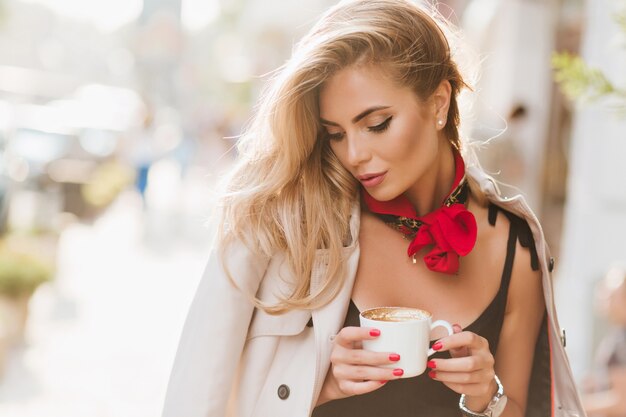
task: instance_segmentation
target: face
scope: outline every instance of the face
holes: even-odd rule
[[[349,67],[339,71],[324,84],[319,99],[321,121],[326,133],[323,140],[329,141],[330,147],[345,169],[361,182],[371,196],[380,201],[388,201],[432,178],[436,173],[435,165],[437,161],[440,145],[440,131],[442,127],[437,125],[438,115],[448,113],[435,101],[422,102],[410,88],[398,86],[385,76],[382,71],[372,67]]]

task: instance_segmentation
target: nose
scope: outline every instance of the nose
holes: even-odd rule
[[[364,162],[368,161],[371,157],[371,152],[364,138],[361,138],[356,135],[352,135],[347,137],[347,144],[348,148],[347,157],[347,162],[351,165],[356,167]]]

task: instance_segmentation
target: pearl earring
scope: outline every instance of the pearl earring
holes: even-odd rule
[[[439,119],[437,123],[439,126],[443,126],[444,124],[443,120]]]

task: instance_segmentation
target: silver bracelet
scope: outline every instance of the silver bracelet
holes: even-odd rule
[[[506,405],[507,399],[506,395],[504,393],[504,389],[498,377],[494,375],[494,378],[498,388],[490,402],[482,412],[476,412],[471,410],[466,407],[466,398],[465,394],[462,394],[459,401],[459,407],[463,415],[467,417],[499,417],[503,412]]]

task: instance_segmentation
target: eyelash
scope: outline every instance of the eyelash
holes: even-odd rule
[[[389,116],[386,120],[376,126],[368,127],[368,131],[376,133],[381,133],[387,130],[393,117],[394,116]],[[326,137],[328,140],[333,141],[342,140],[344,133],[337,133],[335,134],[327,134]]]
[[[378,125],[371,127],[368,128],[369,131],[379,133],[384,131],[387,130],[392,119],[392,116],[389,116],[387,119]]]

